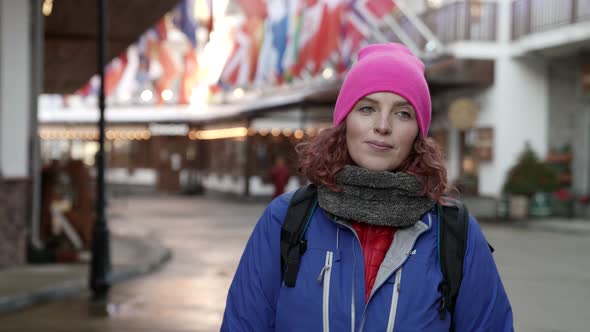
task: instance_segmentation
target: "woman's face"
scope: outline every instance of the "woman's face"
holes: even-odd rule
[[[352,160],[359,166],[372,170],[383,171],[392,171],[398,168],[407,158],[412,150],[413,144],[419,132],[415,112],[412,106],[405,98],[390,92],[378,92],[366,96],[357,102],[346,118],[346,140],[348,151]]]

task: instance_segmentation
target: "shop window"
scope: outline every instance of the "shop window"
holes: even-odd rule
[[[493,139],[494,133],[493,128],[475,128],[460,132],[460,159],[461,163],[460,170],[460,176],[457,182],[457,186],[462,193],[469,195],[478,195],[478,189],[479,168],[481,163],[493,160]]]

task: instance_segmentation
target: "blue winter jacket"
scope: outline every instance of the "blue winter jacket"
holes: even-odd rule
[[[247,244],[229,291],[221,331],[281,331],[313,332],[319,331],[450,331],[451,318],[448,311],[443,321],[437,311],[441,296],[438,287],[442,277],[437,256],[437,219],[436,208],[427,213],[413,226],[397,230],[394,240],[381,265],[368,302],[365,302],[365,275],[362,248],[354,230],[348,222],[330,217],[320,207],[316,209],[306,234],[308,247],[302,257],[295,287],[289,288],[282,284],[280,266],[280,232],[293,191],[278,197],[268,206],[256,226]],[[452,320],[454,331],[490,331],[494,332],[513,331],[512,310],[484,235],[475,219],[470,218],[463,278]]]

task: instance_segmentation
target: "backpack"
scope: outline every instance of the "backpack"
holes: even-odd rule
[[[438,228],[438,258],[443,278],[437,289],[442,293],[438,309],[441,319],[445,318],[446,310],[452,315],[455,303],[461,284],[464,258],[466,249],[469,214],[464,204],[460,201],[448,199],[450,206],[436,205],[439,217]],[[296,280],[301,257],[307,249],[307,242],[303,237],[317,207],[317,189],[315,185],[311,184],[300,188],[295,192],[290,202],[281,231],[280,245],[282,278],[287,287],[294,287]],[[489,245],[490,249],[493,253],[493,248]]]

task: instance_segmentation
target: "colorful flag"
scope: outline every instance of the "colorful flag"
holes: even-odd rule
[[[289,18],[286,10],[285,10],[281,18],[273,22],[271,27],[272,33],[272,40],[273,48],[276,52],[275,67],[275,72],[277,76],[278,81],[282,81],[283,75],[284,75],[283,60],[286,50],[287,38],[287,34],[288,24]],[[282,9],[286,9],[286,4]]]
[[[74,94],[84,97],[86,97],[92,95],[97,96],[100,85],[100,80],[99,76],[95,73],[83,87],[77,90]]]
[[[263,40],[264,36],[264,18],[251,17],[253,18],[248,19],[245,27],[246,29],[246,33],[249,38],[249,45],[248,49],[249,51],[248,60],[250,63],[250,72],[248,78],[248,82],[254,81],[257,69],[258,59],[262,45]]]
[[[313,71],[316,69],[313,60],[313,48],[316,46],[315,41],[321,25],[324,6],[320,1],[305,1],[303,10],[301,12],[300,24],[294,42],[295,62],[291,69],[294,76],[300,76],[304,70],[309,71]]]
[[[285,50],[287,27],[287,0],[267,1],[267,8],[268,16],[265,22],[265,27],[264,36],[258,59],[255,82],[259,84],[267,83],[268,84],[274,84],[281,79],[283,73],[282,66],[282,60]]]
[[[197,83],[198,63],[196,50],[192,48],[187,50],[184,56],[184,71],[180,85],[180,89],[179,104],[189,104],[193,89]]]
[[[245,85],[254,80],[258,61],[258,56],[260,51],[264,33],[263,24],[263,20],[259,18],[253,17],[237,24],[234,30],[234,48],[225,66],[221,76],[221,80],[230,85]]]
[[[156,25],[153,29],[158,40],[167,40],[168,29],[167,26],[167,17],[166,15],[160,19],[156,24]]]
[[[136,72],[135,80],[139,89],[145,89],[150,81],[150,65],[149,42],[149,31],[140,37],[137,44],[138,62],[138,68]]]
[[[182,0],[178,5],[175,11],[173,22],[178,28],[186,37],[193,47],[197,47],[197,40],[196,31],[198,27],[197,21],[194,12],[195,4],[195,0]]]
[[[379,22],[387,15],[391,14],[395,8],[395,2],[391,0],[351,0],[347,5],[344,16],[340,49],[340,59],[338,68],[340,72],[350,67],[359,48],[370,39],[372,34],[378,29]]]
[[[312,49],[312,56],[314,68],[314,73],[316,73],[323,69],[324,65],[328,62],[332,60],[333,56],[337,56],[339,50],[340,38],[340,31],[342,27],[341,21],[344,8],[344,0],[322,0],[323,6],[323,12],[321,24],[313,42],[314,46]]]
[[[127,64],[127,55],[128,54],[124,53],[110,62],[105,71],[104,81],[105,80],[104,86],[105,92],[105,96],[110,96],[117,86],[123,74],[125,68]]]
[[[123,71],[120,79],[115,91],[115,94],[120,101],[125,101],[131,98],[132,92],[136,90],[137,84],[136,77],[139,65],[139,57],[136,45],[131,45],[126,52],[127,63]]]
[[[176,64],[174,61],[172,53],[170,48],[165,42],[161,41],[158,46],[158,61],[162,69],[162,73],[156,84],[157,99],[161,102],[161,96],[163,91],[170,88],[171,84],[177,76],[178,72]]]
[[[206,0],[207,5],[209,10],[209,18],[207,22],[206,21],[207,37],[205,42],[208,42],[209,40],[210,34],[213,30],[214,26],[214,19],[213,4],[213,0]]]
[[[383,17],[392,13],[395,7],[395,1],[391,0],[359,0],[361,10],[364,10],[369,17],[370,18],[375,18],[379,20],[383,18]]]
[[[286,43],[284,52],[281,63],[281,67],[284,72],[284,76],[287,81],[292,80],[292,70],[297,60],[298,51],[303,12],[303,6],[300,0],[288,0],[287,13],[288,20],[287,24]]]
[[[352,65],[354,55],[358,50],[362,42],[370,37],[371,32],[371,28],[369,24],[356,8],[357,2],[356,0],[352,0],[348,4],[345,11],[343,23],[343,27],[341,31],[340,56],[340,60],[338,68],[340,73]]]
[[[250,41],[248,36],[244,30],[243,26],[246,22],[241,22],[235,26],[233,34],[234,44],[232,52],[228,59],[220,78],[223,83],[231,86],[240,85],[247,84],[250,71],[250,64],[248,60],[249,52],[249,45]]]
[[[178,74],[178,69],[173,57],[172,51],[167,41],[170,16],[166,15],[159,21],[154,30],[155,33],[148,33],[148,52],[150,59],[150,75],[155,80],[156,100],[160,103],[162,102],[161,95],[164,90],[169,89],[171,84]]]
[[[248,20],[252,18],[265,18],[267,15],[267,8],[265,2],[271,2],[276,0],[238,0],[239,3],[245,15]]]

